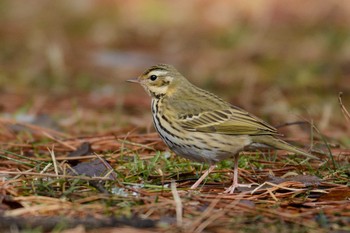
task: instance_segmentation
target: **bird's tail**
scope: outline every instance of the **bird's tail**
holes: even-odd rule
[[[253,142],[255,143],[259,143],[279,149],[286,150],[294,153],[303,155],[311,159],[321,160],[319,158],[294,146],[280,139],[276,138],[272,136],[254,136],[253,138]]]

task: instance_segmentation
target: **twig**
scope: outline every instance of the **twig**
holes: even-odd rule
[[[337,165],[336,165],[334,157],[330,147],[324,135],[322,134],[321,133],[318,128],[317,128],[315,124],[312,124],[313,129],[319,134],[322,140],[325,144],[332,162],[333,168],[335,170],[337,169]]]
[[[221,199],[220,195],[219,198],[215,198],[205,210],[196,220],[194,220],[192,224],[190,229],[187,229],[189,233],[190,232],[194,232],[197,227],[197,230],[201,222],[203,222],[204,219],[210,216],[210,215],[218,203]]]
[[[349,122],[350,122],[350,114],[345,107],[342,102],[342,94],[344,93],[340,92],[339,91],[338,99],[341,109],[344,115],[346,120]]]
[[[44,133],[48,133],[49,132],[60,137],[67,138],[68,136],[67,134],[56,131],[52,129],[41,127],[33,124],[27,123],[19,122],[15,120],[8,119],[2,118],[0,118],[0,123],[2,123],[14,125],[20,125],[28,128],[32,130],[45,135],[46,136]]]
[[[176,188],[176,183],[173,181],[172,180],[171,187],[171,191],[174,199],[176,210],[176,214],[177,226],[180,227],[182,226],[183,222],[183,208],[182,204],[181,199],[179,196],[178,192]]]
[[[289,126],[296,125],[309,125],[311,124],[307,121],[296,121],[294,122],[288,122],[275,126],[276,129],[277,127],[277,129]]]
[[[202,233],[205,228],[216,220],[227,214],[233,207],[237,206],[242,199],[244,195],[244,193],[239,193],[241,194],[238,194],[236,199],[228,205],[226,205],[223,209],[219,209],[216,213],[212,213],[214,208],[220,200],[220,198],[214,200],[208,208],[209,209],[206,213],[205,217],[209,216],[208,217],[206,220],[202,221],[200,221],[200,225],[194,229],[193,228],[193,232],[198,233]],[[200,219],[203,220],[203,218]]]
[[[54,141],[58,142],[59,144],[63,145],[72,150],[76,150],[77,148],[71,145],[70,145],[67,143],[54,137],[48,133],[46,132],[42,132],[43,134],[44,135],[49,138],[53,140]]]
[[[94,177],[78,176],[64,175],[48,174],[44,174],[32,172],[22,172],[4,171],[0,171],[0,174],[18,175],[27,175],[45,177],[63,178],[75,179],[90,180],[111,180],[110,178],[102,177]]]
[[[251,190],[251,194],[253,194],[257,191],[262,187],[265,185],[269,185],[274,187],[272,189],[276,190],[276,188],[282,189],[290,191],[301,191],[306,189],[297,189],[293,188],[285,187],[286,186],[291,183],[289,182],[285,182],[283,183],[285,186],[277,184],[276,184],[269,182],[265,182],[259,186],[252,191]],[[267,188],[267,190],[271,190],[271,188]]]
[[[57,176],[59,173],[57,163],[56,158],[55,160],[54,146],[54,144],[51,151],[50,148],[47,148],[51,156],[54,167],[54,170]]]

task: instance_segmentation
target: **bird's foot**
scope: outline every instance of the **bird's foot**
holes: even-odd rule
[[[257,185],[257,183],[252,183],[248,184],[233,184],[223,192],[226,194],[233,194],[236,188],[242,187],[245,188],[251,188],[252,185]]]

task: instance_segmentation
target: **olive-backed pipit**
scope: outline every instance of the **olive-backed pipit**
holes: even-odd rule
[[[234,157],[234,173],[233,184],[224,192],[233,193],[236,187],[244,185],[238,185],[238,156],[240,151],[247,147],[259,147],[262,145],[285,150],[306,156],[313,159],[318,159],[318,158],[289,144],[278,138],[278,133],[276,129],[257,117],[241,109],[230,104],[213,94],[197,87],[192,84],[171,65],[159,64],[148,69],[140,76],[136,79],[127,80],[129,81],[141,84],[147,92],[152,98],[152,102],[151,106],[154,125],[160,136],[169,148],[178,155],[192,160],[211,164],[210,168],[203,175],[191,188],[197,188],[200,183],[215,167],[215,163],[229,157]]]

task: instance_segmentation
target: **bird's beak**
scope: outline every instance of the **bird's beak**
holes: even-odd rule
[[[126,80],[127,82],[136,83],[140,83],[139,79],[137,78],[134,78]]]

